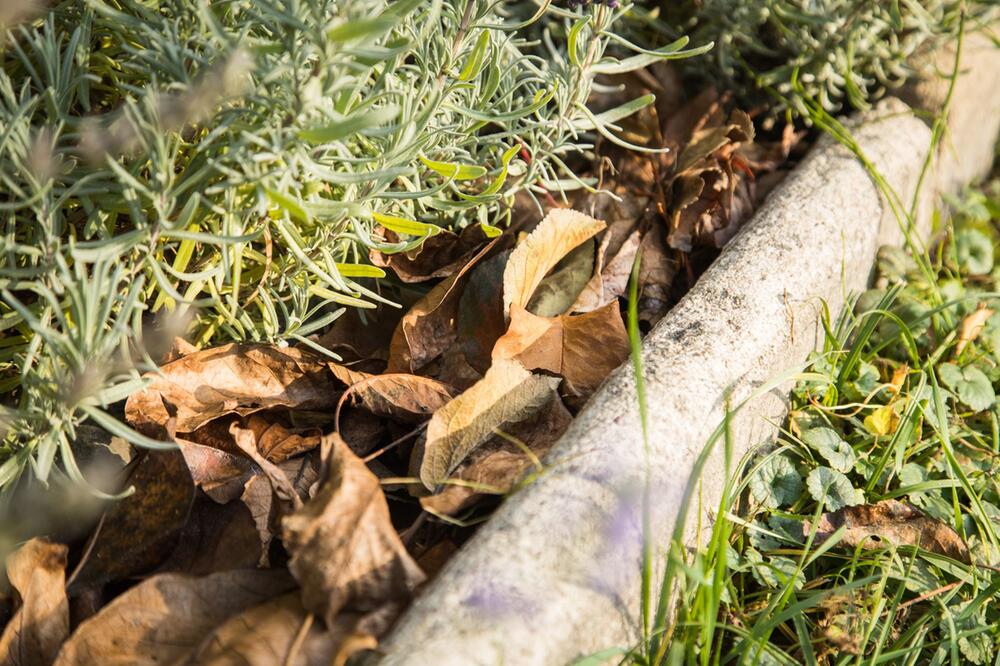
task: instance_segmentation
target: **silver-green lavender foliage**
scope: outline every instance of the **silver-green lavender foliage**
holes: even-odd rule
[[[716,48],[708,60],[715,74],[745,98],[764,99],[777,112],[789,107],[803,115],[808,114],[799,99],[803,96],[816,100],[828,111],[836,111],[848,106],[863,109],[890,89],[900,84],[912,73],[907,62],[913,55],[958,34],[963,10],[971,19],[967,28],[973,28],[993,14],[996,3],[992,0],[764,0],[749,2],[742,0],[701,0],[689,3],[681,15],[684,29],[692,29],[696,39],[716,40]]]
[[[201,344],[242,341],[315,344],[306,337],[332,322],[345,306],[367,308],[385,300],[376,279],[384,274],[366,261],[369,250],[407,251],[442,229],[478,224],[495,234],[508,218],[513,195],[589,186],[565,165],[570,156],[589,150],[595,132],[617,142],[615,121],[653,101],[645,97],[595,117],[586,107],[595,74],[634,70],[658,59],[688,56],[683,39],[657,51],[643,51],[609,31],[626,9],[601,4],[574,10],[543,3],[423,0],[70,0],[52,4],[19,0],[0,16],[0,121],[0,391],[4,439],[0,451],[0,488],[30,466],[43,481],[56,469],[80,480],[71,447],[77,425],[88,419],[137,445],[159,445],[118,423],[106,410],[141,385],[138,373],[152,367],[153,330],[162,338],[184,330]],[[604,53],[610,43],[628,56],[620,60]],[[391,243],[378,229],[397,232]]]

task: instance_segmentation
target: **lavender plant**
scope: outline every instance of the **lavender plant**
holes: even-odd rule
[[[378,284],[383,272],[365,261],[370,248],[389,253],[410,250],[441,229],[479,224],[492,235],[509,219],[513,195],[593,186],[566,166],[570,156],[589,150],[594,132],[620,143],[615,122],[653,101],[647,96],[596,116],[585,107],[595,75],[635,70],[659,59],[693,56],[683,38],[659,50],[644,50],[612,32],[628,8],[613,2],[574,7],[522,2],[415,0],[65,0],[47,6],[18,0],[0,30],[0,222],[0,388],[4,437],[0,453],[0,486],[7,487],[29,466],[43,483],[55,468],[80,481],[71,446],[78,426],[87,419],[139,446],[160,446],[113,419],[107,408],[140,386],[139,372],[155,367],[149,351],[159,328],[185,332],[201,345],[245,340],[316,345],[307,336],[330,324],[347,307],[368,308],[389,300]]]
[[[721,79],[745,98],[765,98],[775,112],[788,108],[804,117],[808,115],[800,97],[818,100],[826,111],[836,111],[846,106],[863,109],[888,90],[899,85],[912,73],[909,61],[912,55],[956,36],[963,11],[971,17],[967,29],[984,24],[997,15],[995,0],[926,0],[874,2],[870,0],[764,0],[756,3],[737,0],[695,0],[664,8],[671,21],[682,30],[691,31],[695,39],[716,40],[717,46],[708,62],[714,77]],[[796,85],[802,85],[801,95],[796,92]]]

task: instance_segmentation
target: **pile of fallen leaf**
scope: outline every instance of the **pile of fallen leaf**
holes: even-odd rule
[[[659,103],[623,131],[642,134],[643,143],[672,149],[659,155],[609,151],[595,172],[615,196],[575,201],[592,215],[554,205],[529,233],[516,228],[490,239],[479,225],[433,236],[412,252],[370,257],[394,276],[396,293],[407,309],[350,310],[314,343],[339,355],[340,361],[306,346],[235,344],[198,351],[178,339],[167,363],[123,406],[126,422],[148,437],[177,444],[174,450],[137,452],[116,437],[106,444],[127,462],[116,488],[132,488],[131,496],[105,504],[94,529],[74,547],[32,538],[7,560],[12,615],[0,642],[0,662],[16,664],[168,663],[339,664],[360,650],[372,649],[421,584],[438,569],[501,498],[545,470],[542,460],[568,426],[574,414],[630,352],[622,311],[632,267],[640,256],[639,288],[642,319],[654,324],[697,276],[697,249],[718,250],[749,217],[760,198],[757,175],[774,171],[787,156],[795,137],[788,129],[777,143],[759,146],[748,114],[726,110],[727,100],[709,91],[676,110]],[[661,85],[650,76],[638,83]]]

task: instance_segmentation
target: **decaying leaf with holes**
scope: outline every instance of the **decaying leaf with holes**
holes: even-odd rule
[[[911,505],[895,500],[884,500],[879,503],[845,507],[832,513],[823,513],[816,525],[816,541],[821,544],[842,526],[845,530],[839,544],[850,547],[883,548],[887,546],[916,546],[926,550],[950,557],[964,563],[970,563],[970,551],[955,530],[944,523],[921,512]],[[804,529],[808,534],[809,528],[807,524]]]

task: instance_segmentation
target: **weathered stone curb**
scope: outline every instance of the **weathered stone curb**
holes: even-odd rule
[[[640,512],[639,494],[645,461],[632,371],[626,365],[611,376],[546,460],[552,471],[512,497],[460,552],[408,611],[386,643],[383,663],[444,666],[450,664],[562,664],[611,646],[633,646],[639,638]],[[862,164],[840,147],[825,139],[774,193],[680,304],[645,338],[644,357],[650,414],[651,473],[654,480],[652,525],[660,547],[667,543],[693,464],[730,404],[739,404],[763,384],[804,359],[819,339],[818,319],[824,301],[835,316],[848,295],[865,288],[879,243],[900,241],[899,227]],[[992,48],[962,58],[969,73],[960,78],[954,96],[950,140],[926,190],[951,190],[987,172],[1000,120],[1000,59]],[[908,207],[929,145],[930,130],[898,100],[889,100],[856,127],[853,136]],[[772,436],[785,413],[787,390],[775,390],[754,399],[734,418],[733,428],[734,459]],[[721,452],[710,460],[699,484],[703,508],[711,508],[720,496],[723,476]],[[695,518],[707,515],[695,505]]]

